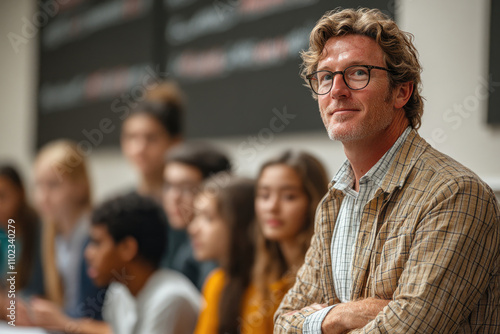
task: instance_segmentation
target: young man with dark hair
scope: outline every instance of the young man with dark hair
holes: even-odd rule
[[[110,284],[103,309],[103,317],[111,326],[114,333],[149,333],[192,333],[198,314],[201,297],[193,284],[182,274],[166,269],[159,269],[159,264],[167,244],[166,220],[162,209],[151,199],[133,193],[128,195],[115,198],[106,202],[94,211],[90,233],[91,241],[86,250],[85,255],[89,265],[88,273],[97,285],[102,286]]]

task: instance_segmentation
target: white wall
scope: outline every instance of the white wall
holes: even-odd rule
[[[488,54],[489,0],[470,1],[466,0],[402,0],[397,8],[400,25],[403,29],[413,33],[424,69],[423,78],[426,103],[421,134],[438,148],[472,169],[500,192],[500,129],[486,125],[487,100],[481,78],[488,80]],[[31,18],[35,9],[32,1],[5,0],[0,2],[0,97],[3,107],[0,112],[0,159],[9,156],[19,161],[25,175],[30,180],[30,164],[34,154],[33,150],[35,138],[35,105],[37,41],[31,40],[16,54],[10,45],[6,35],[10,32],[21,33],[22,17]],[[248,136],[215,140],[233,156],[241,174],[253,175],[262,161],[288,147],[305,149],[317,154],[328,167],[330,174],[334,173],[345,158],[340,144],[330,141],[324,132],[308,134],[282,135],[277,134],[266,145],[254,146],[256,155],[239,150],[240,145],[251,146]],[[93,152],[90,157],[91,169],[97,200],[135,183],[135,175],[116,149]],[[311,110],[311,117],[319,117],[317,110]]]
[[[1,103],[0,114],[0,159],[6,159],[15,160],[26,172],[30,163],[35,139],[35,99],[37,64],[37,49],[38,45],[36,38],[28,39],[26,44],[20,45],[17,54],[13,49],[8,38],[8,33],[22,34],[23,17],[31,17],[36,5],[34,1],[17,1],[9,0],[0,2],[0,99]]]
[[[448,0],[444,1],[418,0],[406,0],[399,16],[402,29],[413,32],[424,70],[422,77],[424,85],[423,95],[427,98],[422,127],[420,132],[423,137],[433,142],[434,146],[473,170],[498,191],[500,190],[500,126],[495,128],[486,124],[488,96],[488,90],[485,84],[489,79],[488,64],[489,46],[490,1]],[[500,78],[494,78],[496,82],[500,82]],[[500,94],[498,86],[495,93]]]

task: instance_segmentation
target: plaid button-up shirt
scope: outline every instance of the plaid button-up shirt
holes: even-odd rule
[[[447,156],[430,147],[416,132],[412,131],[397,154],[374,198],[365,205],[356,242],[352,270],[351,301],[372,297],[392,300],[375,319],[362,328],[351,332],[356,333],[500,333],[500,212],[498,203],[491,189],[472,172]],[[299,271],[295,284],[285,297],[275,316],[275,333],[301,333],[305,318],[315,311],[309,310],[288,315],[284,313],[301,309],[314,303],[336,304],[340,302],[336,295],[332,275],[332,263],[330,251],[332,232],[345,194],[331,186],[329,191],[318,207],[314,235],[303,266]]]
[[[332,272],[335,291],[338,298],[341,302],[349,302],[352,283],[351,278],[351,270],[355,243],[359,230],[361,218],[364,207],[374,195],[378,187],[380,187],[392,161],[404,142],[411,130],[409,126],[393,145],[373,167],[364,175],[359,179],[359,193],[352,189],[356,178],[348,160],[346,160],[333,179],[334,182],[333,187],[343,192],[344,196],[336,221],[335,227],[333,231],[331,246]]]

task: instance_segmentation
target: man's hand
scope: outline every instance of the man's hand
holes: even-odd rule
[[[384,300],[373,298],[369,298],[363,300],[352,302],[337,304],[326,316],[322,324],[322,333],[327,334],[340,334],[346,331],[363,327],[375,318],[382,309],[389,304],[390,300]]]

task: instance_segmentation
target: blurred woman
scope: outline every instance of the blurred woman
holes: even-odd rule
[[[257,291],[255,304],[261,307],[256,306],[253,318],[255,322],[264,321],[272,328],[272,318],[284,295],[293,284],[298,270],[304,261],[306,251],[309,247],[314,228],[314,218],[317,205],[327,191],[328,181],[325,169],[317,159],[308,153],[300,152],[286,151],[278,157],[263,164],[258,175],[255,202],[256,217],[258,222],[257,237],[257,252],[255,265],[253,271],[253,282]]]
[[[87,274],[83,251],[89,237],[89,212],[91,205],[90,183],[84,156],[79,152],[74,142],[60,140],[48,144],[41,149],[36,158],[34,165],[35,188],[34,195],[36,208],[43,221],[42,236],[42,260],[44,273],[45,293],[48,300],[62,307],[67,315],[74,317],[86,317],[101,319],[101,308],[105,291],[99,291],[93,284]],[[38,316],[39,320],[44,320],[43,313],[44,306],[50,311],[51,306],[44,300],[36,300],[34,304],[39,312]],[[96,302],[90,304],[89,299]]]
[[[122,125],[121,140],[121,147],[124,154],[139,174],[139,183],[136,191],[141,195],[150,197],[161,203],[163,180],[164,158],[166,152],[172,147],[182,141],[183,128],[182,123],[184,108],[183,98],[177,86],[172,82],[166,82],[149,91],[146,99],[142,102],[127,115]]]
[[[35,213],[27,202],[23,183],[19,174],[15,168],[9,165],[0,165],[0,237],[1,241],[0,258],[0,274],[2,277],[2,285],[4,282],[3,277],[8,272],[13,270],[7,270],[8,260],[8,223],[11,218],[14,222],[12,228],[15,233],[15,265],[17,274],[16,281],[16,292],[22,292],[25,297],[43,294],[43,283],[41,275],[41,266],[39,252],[40,231],[38,219]]]
[[[248,289],[251,283],[251,274],[254,257],[255,247],[253,238],[254,224],[254,181],[225,176],[221,177],[216,175],[207,181],[201,191],[196,197],[194,202],[195,216],[188,229],[191,238],[195,256],[199,261],[214,260],[220,265],[220,269],[214,270],[207,280],[203,289],[203,295],[206,303],[198,321],[195,333],[199,334],[224,333],[238,333],[242,326],[242,333],[248,333],[244,324],[247,320],[250,295]],[[254,333],[265,333],[260,330]]]
[[[20,326],[30,324],[25,304],[22,299],[37,295],[43,295],[43,283],[40,253],[40,231],[38,218],[27,202],[23,183],[19,174],[15,168],[9,165],[0,165],[0,291],[0,319],[12,320],[7,317],[6,311],[9,304],[8,294],[6,290],[7,272],[13,271],[17,272],[15,284],[17,297],[16,302],[16,324]],[[9,268],[8,259],[13,256],[15,268]],[[9,229],[11,233],[15,238],[9,239]],[[9,219],[11,223],[9,227]]]

